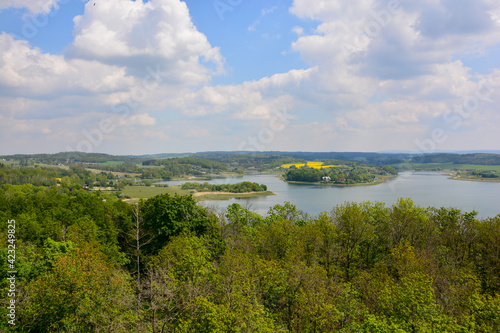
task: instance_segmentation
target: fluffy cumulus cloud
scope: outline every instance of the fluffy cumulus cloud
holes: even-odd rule
[[[155,0],[148,2],[124,0],[101,1],[96,5],[88,3],[86,7],[85,15],[75,17],[75,38],[66,55],[99,60],[106,63],[126,65],[129,71],[145,71],[145,64],[154,64],[161,67],[166,76],[171,83],[196,85],[209,82],[211,75],[223,72],[223,59],[218,49],[211,46],[205,35],[198,31],[191,21],[186,3],[176,0]]]
[[[178,96],[210,82],[212,76],[223,73],[223,59],[218,49],[211,46],[206,37],[196,29],[191,20],[186,4],[178,0],[153,0],[148,2],[124,0],[108,0],[86,3],[84,14],[74,18],[74,40],[62,54],[50,54],[30,45],[29,41],[17,40],[6,32],[0,33],[0,85],[1,113],[0,134],[3,138],[24,136],[26,142],[33,140],[34,144],[15,144],[9,152],[14,152],[21,147],[29,147],[29,151],[58,151],[66,149],[68,142],[75,146],[88,138],[89,134],[103,132],[100,127],[103,120],[112,122],[113,133],[106,133],[110,140],[120,134],[144,132],[144,137],[152,137],[152,126],[159,125],[154,115],[147,113],[152,110],[165,110]],[[25,7],[34,13],[40,12],[47,13],[57,5],[57,1],[37,3],[41,8],[31,4],[37,2],[1,1],[0,8],[15,7]],[[103,143],[95,137],[93,151],[105,149]],[[156,134],[156,138],[168,140],[169,136]]]
[[[25,96],[51,98],[68,94],[86,94],[107,93],[123,89],[133,83],[133,78],[127,77],[123,67],[107,65],[93,60],[67,59],[63,56],[59,55],[44,54],[39,49],[31,47],[26,41],[15,40],[10,34],[2,33],[0,37],[0,47],[2,51],[0,58],[0,95],[13,96]]]
[[[241,85],[207,86],[195,92],[192,92],[179,97],[176,101],[176,108],[183,110],[186,115],[193,116],[203,116],[224,113],[230,117],[245,120],[250,120],[255,119],[266,120],[271,118],[274,112],[288,108],[291,103],[295,101],[294,95],[300,95],[300,86],[311,84],[310,79],[316,69],[308,69],[306,70],[295,70],[282,74],[276,74],[270,77],[266,77],[256,81],[245,82]]]

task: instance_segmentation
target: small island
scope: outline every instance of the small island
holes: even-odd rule
[[[281,167],[289,170],[283,174],[283,179],[288,182],[297,183],[313,183],[325,185],[345,186],[352,185],[373,185],[385,182],[386,178],[397,176],[398,174],[397,170],[390,166],[375,166],[364,164],[360,164],[353,162],[346,164],[335,164],[336,161],[327,161],[323,162],[310,162],[295,165],[290,163]]]
[[[246,181],[234,184],[211,184],[207,182],[203,183],[193,182],[187,182],[180,186],[182,190],[189,190],[198,201],[215,200],[226,200],[234,198],[247,198],[274,195],[272,191],[267,191],[267,186],[264,184],[258,184],[258,183]]]

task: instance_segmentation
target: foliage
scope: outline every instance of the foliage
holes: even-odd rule
[[[215,242],[219,242],[218,227],[215,216],[209,213],[207,209],[197,204],[192,195],[184,196],[164,194],[156,196],[146,201],[142,207],[144,221],[146,230],[150,231],[154,238],[152,242],[148,245],[148,249],[153,253],[157,253],[171,238],[179,235],[185,232],[191,232],[198,236],[206,236],[210,238]]]
[[[133,206],[106,194],[62,187],[47,188],[26,184],[0,186],[0,220],[16,220],[16,327],[11,327],[5,320],[0,323],[0,331],[27,332],[396,332],[499,332],[500,326],[500,216],[479,220],[474,213],[451,208],[425,208],[414,204],[411,199],[401,199],[390,207],[380,203],[345,203],[317,216],[308,216],[288,202],[271,207],[264,217],[236,203],[219,213],[198,205],[191,195],[158,195]],[[4,265],[0,275],[0,292],[7,296],[8,284],[6,267],[8,252],[7,223],[0,225],[0,258]],[[0,300],[0,315],[5,318],[9,299],[3,296]]]
[[[137,317],[132,310],[133,294],[127,274],[113,267],[107,263],[104,255],[91,244],[84,244],[73,253],[60,257],[53,269],[42,275],[39,279],[31,281],[26,288],[27,297],[21,308],[19,315],[23,330],[29,332],[52,331],[78,332],[82,331],[91,332],[127,332]]]

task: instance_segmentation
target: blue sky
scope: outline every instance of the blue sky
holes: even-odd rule
[[[25,153],[49,153],[72,150],[125,154],[221,150],[353,151],[410,150],[453,150],[500,149],[500,137],[497,129],[500,124],[500,4],[493,0],[424,0],[417,2],[393,0],[363,0],[343,1],[321,0],[224,0],[206,1],[152,0],[148,1],[114,0],[0,0],[0,154]]]

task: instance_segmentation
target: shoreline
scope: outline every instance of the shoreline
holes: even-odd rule
[[[229,200],[235,198],[246,198],[259,197],[277,195],[270,191],[256,191],[254,192],[244,192],[240,193],[224,192],[193,192],[193,197],[198,201],[204,201],[225,200]]]
[[[463,181],[485,182],[488,183],[500,183],[500,178],[477,178],[473,176],[469,176],[467,175],[464,177],[462,177],[455,172],[456,173],[447,173],[447,174],[449,177],[449,179]]]
[[[461,181],[467,181],[489,183],[500,183],[500,177],[498,178],[480,178],[468,175],[464,175],[464,177],[461,176],[463,175],[458,175],[459,171],[451,170],[429,170],[415,169],[413,170],[406,170],[404,171],[419,172],[431,172],[443,174],[449,177],[448,178],[448,179]]]

